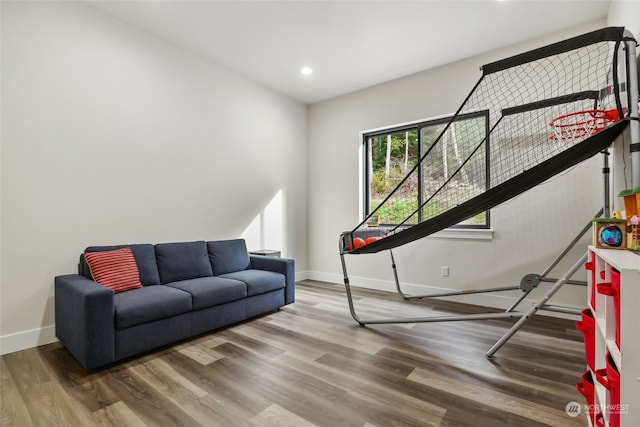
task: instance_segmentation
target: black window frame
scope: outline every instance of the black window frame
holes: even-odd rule
[[[422,129],[426,127],[446,124],[451,121],[453,115],[422,120],[418,122],[384,128],[369,132],[364,132],[362,135],[363,176],[364,175],[363,185],[364,189],[363,218],[366,218],[370,212],[371,193],[370,195],[371,179],[369,172],[370,168],[368,152],[369,148],[369,139],[375,137],[384,136],[402,132],[413,131],[417,132],[418,156],[420,160],[424,154]],[[458,115],[452,124],[456,121],[479,117],[485,117],[485,188],[487,191],[490,187],[490,131],[489,110],[482,110],[477,112],[467,113]],[[456,229],[490,229],[491,225],[491,209],[485,211],[485,224],[457,224],[448,228]],[[418,206],[422,205],[423,168],[422,164],[419,160],[418,169]],[[422,208],[419,209],[418,216],[418,221],[422,222]],[[399,224],[380,224],[387,226],[396,226]]]

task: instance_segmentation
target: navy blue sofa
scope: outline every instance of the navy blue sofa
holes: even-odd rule
[[[78,273],[55,277],[55,318],[56,336],[85,369],[90,370],[108,365],[126,358],[206,332],[276,310],[283,306],[294,302],[294,260],[290,259],[250,255],[247,251],[245,241],[241,239],[228,240],[88,247],[85,252],[107,251],[127,247],[131,248],[140,274],[141,288],[118,293],[93,281],[83,253],[80,257]]]

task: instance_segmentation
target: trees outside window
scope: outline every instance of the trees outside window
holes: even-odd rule
[[[489,166],[487,161],[488,145],[488,117],[486,111],[458,117],[437,141],[451,118],[434,119],[411,125],[364,134],[365,172],[365,216],[371,213],[401,184],[388,201],[376,212],[382,225],[412,225],[435,216],[485,191],[488,187]],[[465,220],[458,227],[489,228],[489,211]],[[420,163],[420,159],[428,152],[427,156]]]

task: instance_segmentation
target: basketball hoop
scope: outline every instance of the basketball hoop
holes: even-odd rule
[[[608,124],[617,121],[619,117],[617,109],[607,110],[596,110],[594,109],[574,112],[562,115],[555,118],[548,124],[554,129],[554,133],[550,135],[550,139],[557,141],[576,140],[588,137],[606,128]]]

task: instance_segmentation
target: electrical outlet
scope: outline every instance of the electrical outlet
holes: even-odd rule
[[[441,271],[442,278],[443,277],[448,277],[449,275],[449,267],[447,266],[442,266]]]

